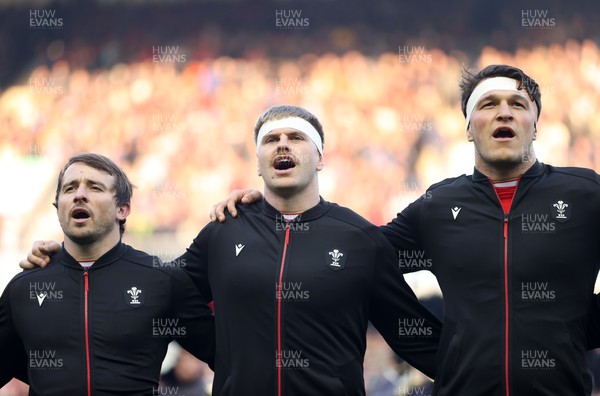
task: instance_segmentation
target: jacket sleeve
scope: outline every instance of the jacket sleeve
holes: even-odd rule
[[[379,227],[384,235],[391,244],[398,254],[400,261],[403,257],[418,257],[425,260],[422,262],[427,262],[427,253],[422,244],[420,235],[419,218],[419,214],[428,194],[427,192],[425,195],[412,203],[407,207],[394,219],[386,225]],[[409,265],[399,265],[400,270],[404,273],[414,272],[421,270],[432,270],[427,266],[411,265],[407,262]]]
[[[435,378],[436,354],[441,332],[442,324],[435,316],[420,303],[406,282],[398,266],[394,250],[382,235],[379,239],[379,246],[376,261],[370,305],[370,320],[389,345],[396,353],[410,364],[431,378]]]
[[[24,382],[28,383],[27,368],[27,356],[20,338],[17,333],[13,323],[11,311],[9,292],[10,284],[8,285],[0,298],[0,351],[2,351],[0,359],[0,388],[13,378],[17,378]]]
[[[209,241],[213,223],[208,223],[193,241],[191,245],[187,248],[185,253],[174,261],[178,265],[173,265],[173,267],[180,267],[184,269],[190,277],[205,300],[209,302],[212,301],[212,292],[208,280],[208,271]]]
[[[593,294],[592,299],[588,313],[587,341],[587,348],[590,349],[600,348],[600,294]]]
[[[179,321],[181,330],[186,330],[180,332],[180,336],[175,339],[182,347],[199,359],[205,362],[214,370],[215,348],[215,326],[213,312],[207,304],[209,302],[204,298],[195,285],[189,275],[179,268],[174,267],[168,270],[171,274],[172,284],[171,288],[173,296],[172,301],[172,308]]]
[[[591,301],[589,306],[588,315],[587,340],[587,349],[593,349],[600,348],[600,294],[592,294]],[[600,186],[600,175],[595,174],[595,179],[598,186]],[[600,249],[600,245],[596,245],[596,249]]]

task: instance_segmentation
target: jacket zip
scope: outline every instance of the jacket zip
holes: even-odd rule
[[[502,206],[502,201],[496,189],[492,180],[488,178],[489,182],[492,184],[492,188],[497,198],[503,213],[503,225],[504,255],[503,266],[504,288],[505,327],[504,325],[505,335],[505,344],[504,351],[505,355],[504,364],[505,396],[510,396],[509,385],[509,369],[510,365],[509,358],[509,293],[508,258],[508,237],[509,215],[512,208],[512,205],[517,192],[521,176],[518,177],[516,187],[508,207],[508,213],[504,213],[504,210]]]
[[[508,222],[509,224],[508,215],[505,213],[503,223],[504,251],[504,285],[505,307],[505,382],[506,396],[510,396],[509,387],[509,305],[508,274]]]
[[[280,396],[282,395],[282,379],[281,348],[281,296],[283,276],[284,270],[287,251],[287,247],[289,243],[290,229],[289,224],[286,224],[285,237],[283,252],[281,262],[278,284],[277,305],[277,395]]]
[[[84,294],[84,316],[85,338],[86,364],[86,376],[87,392],[87,396],[91,396],[91,378],[90,359],[89,336],[89,327],[88,304],[89,278],[88,269],[84,269],[84,283],[85,287]]]

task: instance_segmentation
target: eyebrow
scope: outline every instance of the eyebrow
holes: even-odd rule
[[[263,141],[264,141],[269,137],[273,136],[277,136],[281,134],[290,135],[294,136],[295,135],[299,135],[308,138],[307,134],[301,131],[295,130],[291,130],[287,131],[284,131],[273,133],[273,131],[270,132],[263,137]]]
[[[96,185],[100,186],[104,188],[108,188],[104,183],[91,179],[86,179],[84,183],[85,184],[89,186],[92,185]],[[78,179],[75,179],[63,184],[62,189],[63,190],[68,187],[78,185],[81,183]]]
[[[491,93],[483,95],[478,102],[478,104],[483,102],[487,100],[498,99],[498,94]],[[516,100],[517,99],[526,101],[529,105],[529,101],[528,101],[526,96],[518,94],[519,93],[514,93],[509,96],[508,95],[508,99]]]

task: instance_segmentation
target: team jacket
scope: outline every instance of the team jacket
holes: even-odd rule
[[[86,395],[146,395],[159,394],[158,381],[161,365],[169,342],[174,339],[199,358],[212,364],[214,359],[214,321],[210,309],[203,301],[189,276],[179,268],[167,268],[156,258],[119,243],[86,270],[63,249],[52,258],[51,264],[45,269],[36,269],[20,273],[8,284],[0,300],[0,385],[19,373],[14,362],[25,362],[31,395],[81,396]]]
[[[410,205],[382,230],[399,252],[406,271],[428,269],[435,274],[442,290],[445,309],[444,324],[438,359],[434,395],[447,396],[466,395],[471,396],[590,395],[592,384],[585,357],[587,342],[588,310],[592,309],[594,285],[600,264],[600,178],[593,170],[554,167],[536,162],[520,179],[509,213],[505,216],[491,182],[476,169],[473,175],[448,179],[430,187],[420,199]]]
[[[240,207],[238,219],[209,224],[201,232],[181,259],[199,288],[214,299],[217,341],[213,396],[326,395],[364,395],[363,364],[367,326],[370,319],[394,350],[408,362],[433,378],[435,367],[435,355],[440,333],[440,322],[421,305],[403,279],[395,252],[377,228],[350,210],[324,200],[289,223],[265,200]]]

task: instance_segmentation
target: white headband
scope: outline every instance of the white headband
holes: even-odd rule
[[[274,120],[270,120],[264,123],[259,130],[256,141],[257,148],[257,152],[262,143],[264,136],[275,129],[284,128],[291,128],[304,133],[313,141],[321,155],[323,154],[323,146],[321,137],[313,125],[307,121],[298,117],[289,117],[287,118]]]
[[[518,82],[517,80],[505,77],[492,77],[484,80],[477,85],[471,94],[467,102],[466,109],[466,127],[468,128],[472,111],[479,100],[484,94],[494,90],[509,90],[518,92],[517,88]]]

